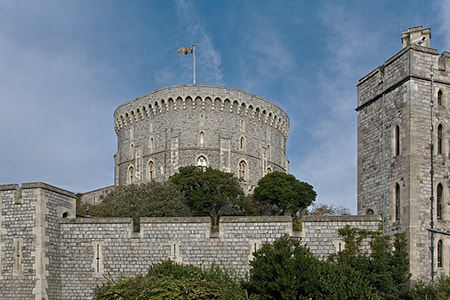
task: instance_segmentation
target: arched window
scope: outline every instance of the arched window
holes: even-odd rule
[[[396,125],[394,131],[394,137],[393,141],[394,145],[394,149],[393,150],[394,156],[396,156],[400,155],[400,126],[398,125]]]
[[[269,160],[271,159],[271,154],[270,145],[267,145],[266,152],[266,159]]]
[[[271,167],[267,167],[266,172],[266,174],[272,173],[272,168]]]
[[[437,101],[439,106],[442,106],[443,104],[443,94],[442,90],[439,90],[437,94]]]
[[[437,244],[437,266],[439,267],[443,267],[443,244],[442,240],[439,240]]]
[[[243,160],[242,159],[239,163],[239,179],[246,180],[247,178],[247,163]]]
[[[437,154],[440,154],[440,156],[443,152],[443,126],[440,124],[439,124],[437,132]]]
[[[240,121],[240,129],[242,132],[245,131],[245,122],[242,118]]]
[[[204,147],[205,140],[205,136],[204,132],[200,132],[199,135],[199,147]]]
[[[440,182],[437,186],[437,193],[436,201],[437,199],[436,206],[436,213],[437,219],[442,219],[442,215],[443,199],[443,186]]]
[[[148,181],[153,181],[155,178],[155,171],[154,162],[152,161],[151,160],[148,164],[148,168],[147,170],[148,174],[147,179],[148,177]]]
[[[197,159],[197,166],[199,167],[203,167],[201,168],[206,169],[207,165],[207,159],[203,156],[199,156]]]
[[[240,138],[240,142],[239,146],[240,144],[239,148],[241,151],[245,151],[245,145],[246,147],[245,142],[245,137],[241,136]]]
[[[395,200],[394,198],[395,206],[395,220],[398,221],[400,220],[400,186],[397,182],[395,185]]]
[[[135,175],[134,167],[132,166],[131,165],[128,169],[128,175],[127,180],[128,184],[132,184],[134,183]]]

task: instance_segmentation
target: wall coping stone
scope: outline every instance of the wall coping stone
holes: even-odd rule
[[[0,185],[0,191],[12,190],[25,189],[37,189],[39,188],[62,194],[69,197],[76,198],[75,194],[72,192],[51,185],[46,183],[40,182],[31,182],[29,183],[23,183],[20,189],[18,185],[19,184],[8,184]]]
[[[363,222],[372,221],[382,221],[382,219],[380,215],[344,215],[340,216],[302,216],[302,222],[348,222],[365,221]]]

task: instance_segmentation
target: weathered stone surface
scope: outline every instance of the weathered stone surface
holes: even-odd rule
[[[243,277],[248,271],[252,253],[266,243],[273,243],[276,239],[286,235],[302,239],[316,256],[323,258],[345,247],[336,230],[347,225],[373,230],[378,230],[381,218],[374,216],[319,217],[304,217],[303,232],[292,232],[292,221],[289,216],[273,217],[220,217],[219,232],[211,232],[211,226],[209,217],[173,218],[142,218],[140,224],[140,232],[133,232],[132,218],[75,218],[75,198],[73,194],[41,183],[38,184],[24,184],[21,189],[16,185],[0,186],[1,272],[0,299],[91,299],[96,286],[104,282],[105,278],[116,279],[122,276],[132,276],[146,273],[149,266],[169,258],[180,263],[207,267],[214,263],[230,269]]]
[[[383,216],[384,232],[390,234],[402,231],[406,231],[409,242],[409,252],[413,279],[430,278],[431,270],[431,237],[429,232],[431,217],[431,191],[434,191],[434,226],[445,231],[450,230],[448,223],[450,216],[448,197],[449,179],[449,109],[450,81],[448,65],[449,56],[445,53],[439,57],[438,51],[429,47],[430,30],[417,26],[402,34],[404,48],[383,64],[361,79],[358,84],[358,214],[379,214]],[[448,274],[450,254],[448,236],[439,234],[434,239],[435,250],[434,261],[436,274]],[[437,187],[440,183],[443,187],[442,204],[442,214],[440,218],[436,215],[437,199]],[[443,249],[442,266],[438,266],[437,242],[443,240]],[[430,174],[431,166],[431,144],[434,145],[433,160],[434,178],[432,187]],[[425,36],[425,43],[418,45],[412,41]],[[442,138],[438,137],[438,126],[442,126]],[[396,208],[396,196],[400,197]]]

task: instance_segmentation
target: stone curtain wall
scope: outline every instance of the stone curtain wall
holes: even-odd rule
[[[345,244],[342,238],[338,233],[337,230],[346,226],[372,231],[376,231],[380,230],[381,222],[381,216],[348,216],[304,216],[302,219],[303,228],[301,234],[302,240],[313,253],[318,257],[322,259],[326,259],[331,254],[341,251],[345,249]],[[364,241],[362,245],[363,249],[370,250],[368,241]]]
[[[141,232],[132,232],[132,219],[115,218],[89,219],[66,219],[61,222],[61,256],[65,258],[61,265],[61,281],[62,299],[90,299],[96,286],[104,282],[105,278],[116,279],[122,276],[127,277],[146,273],[149,266],[166,259],[170,259],[179,263],[203,266],[207,267],[214,263],[225,266],[243,277],[249,270],[249,261],[253,258],[252,253],[266,243],[271,243],[276,239],[285,235],[301,237],[316,256],[323,258],[336,251],[338,246],[336,242],[340,241],[343,250],[345,246],[337,233],[338,228],[348,225],[370,230],[379,230],[380,218],[375,216],[315,217],[305,217],[302,233],[292,232],[292,224],[291,217],[221,217],[219,232],[211,232],[210,219],[206,217],[188,218],[141,218]]]
[[[378,230],[381,221],[375,216],[315,217],[304,217],[303,232],[292,232],[292,219],[288,216],[276,217],[221,217],[218,232],[211,232],[210,218],[206,217],[178,218],[141,218],[140,232],[133,232],[132,218],[75,218],[75,198],[72,193],[41,183],[23,184],[21,188],[16,185],[0,185],[0,281],[0,299],[34,299],[38,300],[59,299],[91,299],[97,286],[109,279],[116,279],[122,276],[128,277],[146,273],[150,265],[169,259],[181,263],[208,267],[214,263],[230,269],[240,276],[244,276],[249,270],[249,261],[253,259],[252,253],[266,243],[270,243],[284,235],[301,238],[317,257],[324,258],[339,249],[339,236],[336,229],[349,225],[371,230]]]
[[[203,266],[207,267],[214,263],[227,267],[242,277],[249,269],[249,260],[253,251],[258,248],[264,243],[270,243],[282,236],[292,234],[292,223],[290,217],[221,217],[219,232],[211,232],[210,217],[199,217],[195,218],[141,218],[141,231],[137,233],[132,232],[132,219],[115,218],[69,219],[63,220],[61,225],[60,244],[62,261],[61,266],[61,281],[62,299],[90,299],[96,286],[105,281],[105,277],[116,279],[122,276],[128,277],[146,273],[149,266],[163,260],[170,259],[179,263]]]
[[[117,108],[114,114],[114,125],[118,140],[118,148],[115,157],[115,185],[121,185],[133,182],[163,181],[178,171],[178,167],[196,165],[200,156],[205,157],[207,166],[244,177],[249,190],[269,171],[288,172],[288,161],[286,157],[286,143],[289,133],[289,119],[286,113],[278,106],[264,99],[241,90],[211,85],[179,85],[169,88],[163,88],[123,104]],[[239,172],[239,164],[243,160],[247,166],[244,173]]]

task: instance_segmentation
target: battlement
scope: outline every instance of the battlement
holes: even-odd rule
[[[109,279],[134,276],[146,273],[150,265],[169,259],[181,263],[207,267],[216,264],[226,267],[240,276],[244,276],[249,271],[253,253],[266,243],[272,243],[283,235],[301,239],[318,257],[325,258],[329,255],[343,249],[345,245],[337,230],[347,225],[369,230],[378,230],[381,219],[377,216],[304,217],[302,231],[294,232],[291,216],[221,216],[218,232],[212,231],[209,217],[140,218],[140,232],[133,232],[133,222],[131,218],[75,218],[75,197],[73,193],[42,183],[27,183],[20,187],[16,184],[0,185],[0,281],[0,299],[24,299],[32,296],[36,299],[91,299],[96,286],[104,283],[106,275]]]
[[[158,89],[150,93],[127,102],[119,106],[114,112],[115,128],[116,132],[128,125],[150,117],[153,115],[165,113],[170,111],[174,112],[186,110],[188,106],[193,110],[204,110],[221,111],[233,113],[247,117],[253,120],[257,120],[274,127],[282,132],[287,140],[289,133],[289,119],[286,113],[277,105],[265,99],[242,90],[213,85],[200,85],[186,84]]]

